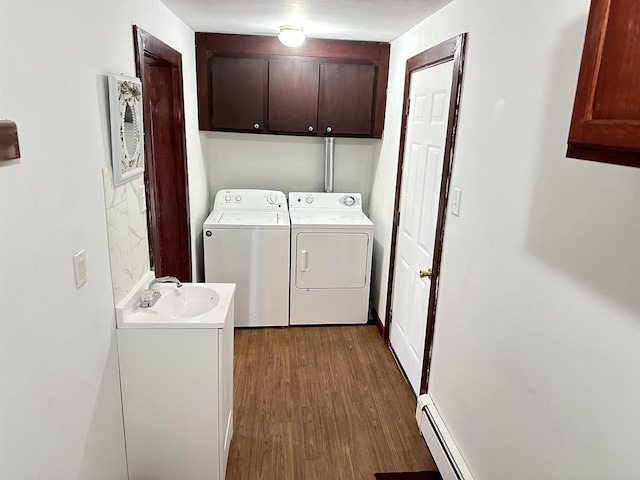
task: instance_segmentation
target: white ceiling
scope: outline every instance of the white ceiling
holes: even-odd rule
[[[281,25],[302,25],[308,38],[337,39],[390,42],[452,0],[162,0],[173,12],[197,32],[210,32],[261,35],[276,35]]]

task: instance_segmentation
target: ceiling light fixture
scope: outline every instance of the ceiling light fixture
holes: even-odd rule
[[[286,46],[291,47],[295,47],[299,46],[304,42],[305,38],[302,27],[286,26],[281,26],[278,36],[279,41]]]

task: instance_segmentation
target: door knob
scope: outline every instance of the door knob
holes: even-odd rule
[[[314,128],[313,126],[309,126],[308,129],[309,132],[313,132]]]
[[[432,269],[432,268],[427,269],[429,270],[420,270],[419,273],[419,277],[422,278],[427,277],[430,279],[431,279],[433,274]]]
[[[256,129],[256,130],[260,128],[260,125],[257,123],[254,124],[254,129]]]
[[[327,133],[331,133],[332,131],[332,129],[329,125],[326,129],[326,130]]]

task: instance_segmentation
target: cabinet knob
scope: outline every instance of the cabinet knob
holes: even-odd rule
[[[329,125],[326,129],[326,132],[329,133],[333,130],[332,129]]]
[[[308,129],[309,132],[311,132],[315,129],[314,128],[313,126],[309,126]]]
[[[254,129],[256,129],[256,130],[260,128],[260,125],[257,123],[254,124]]]

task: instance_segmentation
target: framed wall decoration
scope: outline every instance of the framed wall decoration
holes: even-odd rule
[[[109,88],[113,177],[114,186],[122,185],[143,173],[144,169],[144,143],[142,97],[142,84],[138,78],[114,74],[108,74]]]

